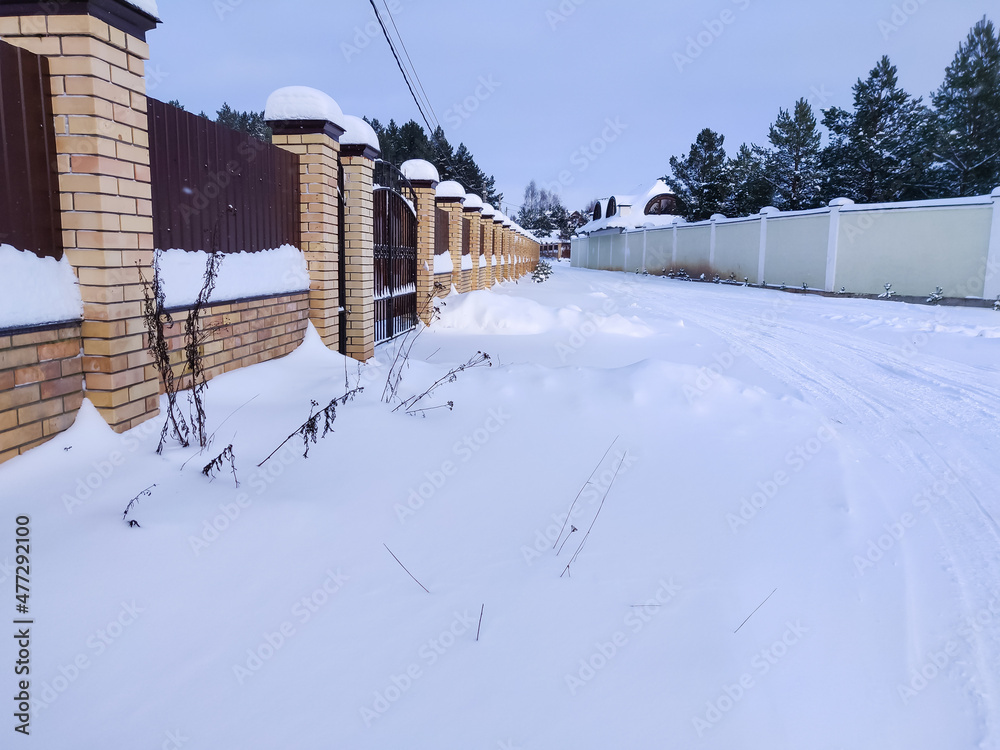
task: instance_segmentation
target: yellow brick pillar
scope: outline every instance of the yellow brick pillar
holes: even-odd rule
[[[49,63],[62,218],[64,252],[78,276],[84,307],[82,330],[87,395],[114,430],[122,432],[158,414],[158,379],[147,352],[141,310],[143,296],[138,267],[150,279],[153,239],[147,112],[144,65],[150,54],[144,35],[157,26],[158,19],[120,0],[104,0],[100,3],[28,2],[0,5],[0,36],[7,42],[49,58]]]
[[[364,145],[341,145],[341,160],[343,168],[345,205],[345,267],[346,355],[365,362],[374,355],[375,334],[374,305],[374,256],[373,195],[374,163],[379,151]]]
[[[470,239],[470,254],[472,261],[472,269],[470,285],[470,290],[478,290],[483,288],[480,265],[481,231],[481,220],[484,203],[478,196],[469,194],[463,206],[463,214],[465,219],[469,221]]]
[[[503,223],[505,219],[504,215],[499,210],[494,217],[494,256],[496,263],[492,266],[493,276],[493,280],[495,284],[502,283],[503,279],[504,245],[504,238]]]
[[[339,212],[340,208],[339,181],[340,138],[345,133],[340,108],[334,100],[321,92],[315,90],[316,103],[326,105],[303,113],[301,118],[268,120],[274,145],[299,155],[299,167],[301,202],[301,248],[308,264],[310,283],[310,319],[325,344],[331,349],[338,350],[340,346],[340,325]],[[292,110],[287,106],[301,87],[278,89],[269,98],[264,112],[267,117],[278,114],[285,118]]]
[[[493,266],[493,259],[496,210],[490,204],[484,204],[481,216],[481,231],[484,237],[484,251],[486,263],[482,270],[481,277],[481,282],[484,289],[488,289],[492,287],[495,282]]]
[[[463,289],[462,276],[463,214],[463,206],[466,196],[465,190],[459,183],[452,181],[445,181],[438,185],[436,191],[436,205],[449,213],[449,252],[453,265],[451,285],[460,293],[467,290]]]
[[[511,264],[510,260],[512,243],[511,220],[504,215],[501,230],[502,237],[501,272],[501,281],[509,281],[512,277]]]
[[[401,166],[402,173],[409,181],[415,192],[418,227],[417,232],[417,308],[421,320],[425,325],[430,325],[435,295],[434,282],[434,256],[436,220],[436,189],[440,181],[439,174],[433,165],[423,160],[409,160]]]

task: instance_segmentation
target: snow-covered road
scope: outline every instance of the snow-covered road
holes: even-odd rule
[[[155,429],[113,436],[90,411],[52,443],[0,467],[0,487],[7,516],[32,515],[35,624],[32,747],[337,748],[605,748],[635,746],[727,748],[998,748],[1000,736],[1000,314],[984,309],[942,308],[820,297],[572,269],[563,263],[544,285],[514,284],[445,300],[440,322],[419,337],[403,379],[402,395],[414,394],[481,349],[495,365],[463,372],[428,405],[455,404],[410,418],[379,402],[393,345],[380,348],[376,362],[348,372],[368,387],[363,397],[338,409],[336,432],[311,448],[308,460],[288,450],[266,471],[253,469],[308,413],[309,398],[323,403],[344,392],[344,360],[311,339],[289,358],[220,377],[209,388],[209,413],[219,450],[232,442],[242,485],[204,479],[190,449],[155,456]],[[143,528],[130,530],[119,520],[127,499],[155,482],[134,513]],[[552,546],[572,505],[569,540],[560,554]],[[13,602],[13,580],[0,573],[0,602]],[[591,526],[569,575],[559,576]],[[383,545],[431,592],[425,594]]]

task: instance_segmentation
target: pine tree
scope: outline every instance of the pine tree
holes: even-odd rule
[[[885,202],[924,197],[932,190],[929,178],[930,147],[932,134],[929,113],[920,99],[915,99],[899,87],[896,68],[885,55],[863,82],[860,78],[854,87],[854,113],[836,107],[825,110],[823,123],[830,132],[830,144],[824,152],[822,163],[827,172],[826,191],[828,198],[843,196],[865,203]]]
[[[742,144],[736,157],[729,161],[728,168],[732,185],[732,192],[725,206],[724,214],[735,217],[757,214],[764,207],[772,204],[774,199],[774,187],[768,174],[767,161],[770,153],[761,147]]]
[[[984,17],[970,32],[965,43],[960,45],[953,61],[946,71],[944,82],[932,98],[935,109],[936,140],[935,157],[939,163],[941,193],[960,197],[987,194],[1000,185],[1000,39],[992,22]]]
[[[774,204],[778,209],[794,211],[821,206],[821,194],[823,186],[823,175],[821,155],[821,137],[811,105],[804,97],[795,104],[794,115],[782,108],[775,123],[770,126],[769,139],[773,149],[767,155],[767,173],[774,186]]]
[[[259,112],[243,112],[232,109],[225,101],[222,106],[217,112],[216,122],[237,131],[246,133],[265,141],[270,142],[272,133],[265,120],[263,111]]]
[[[725,205],[732,192],[732,184],[727,157],[724,148],[724,136],[706,128],[698,136],[686,158],[671,157],[670,164],[673,175],[663,178],[677,195],[686,218],[690,221],[704,220],[725,209]]]

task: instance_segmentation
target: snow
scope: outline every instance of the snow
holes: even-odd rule
[[[126,0],[127,3],[137,8],[148,15],[158,19],[159,18],[157,4],[156,0]]]
[[[482,254],[479,257],[479,267],[482,268],[487,266],[486,256]]]
[[[217,302],[305,291],[310,287],[308,268],[303,253],[295,247],[285,245],[278,248],[259,252],[226,254],[221,264],[215,289],[209,301]],[[209,255],[202,251],[194,252],[172,249],[160,253],[160,271],[167,307],[179,307],[191,305],[195,302],[203,284],[203,277]]]
[[[68,321],[82,319],[83,307],[77,280],[69,261],[65,256],[59,262],[52,258],[40,258],[33,253],[18,250],[10,245],[0,244],[0,329]]]
[[[464,203],[463,205],[465,209],[482,209],[484,206],[482,199],[478,196],[471,194],[466,194]]]
[[[455,198],[466,199],[466,193],[464,189],[458,182],[452,181],[445,181],[438,184],[435,195],[439,198]]]
[[[401,396],[417,395],[479,350],[490,353],[494,366],[463,371],[425,403],[444,407],[414,419],[379,401],[400,341],[381,346],[363,368],[324,348],[314,330],[290,357],[219,376],[206,389],[212,450],[156,449],[160,419],[117,436],[88,404],[70,431],[0,467],[7,516],[31,515],[31,577],[33,741],[40,748],[166,747],[168,731],[189,738],[190,748],[581,748],[995,748],[1000,746],[1000,561],[999,555],[1000,337],[1000,316],[988,309],[924,307],[587,271],[558,264],[545,284],[508,284],[443,300],[440,320],[417,339],[402,375]],[[344,371],[367,391],[338,410],[333,432],[310,448],[308,460],[294,441],[260,470],[255,466],[309,415],[311,399],[323,404],[344,392]],[[232,443],[241,487],[225,471],[211,482],[200,469]],[[13,547],[0,551],[0,601],[14,600]],[[142,528],[128,528],[120,518],[129,499],[155,484],[130,514]],[[552,549],[564,516],[578,496],[563,552]],[[569,575],[560,575],[593,524]]]
[[[345,133],[340,137],[340,145],[355,145],[368,146],[377,150],[381,150],[378,138],[372,127],[366,122],[362,118],[350,115],[344,115],[342,119],[342,125],[345,129]]]
[[[406,178],[411,181],[423,181],[440,182],[439,174],[434,165],[427,161],[418,159],[405,161],[401,167],[401,171]]]
[[[473,267],[472,255],[462,255],[461,260],[461,270],[471,270]]]
[[[443,253],[434,255],[434,274],[441,274],[452,273],[454,269],[453,262],[449,253]]]
[[[264,117],[269,121],[294,121],[298,120],[315,121],[327,121],[345,129],[345,116],[337,102],[324,92],[304,86],[291,86],[278,89],[271,94],[266,101]]]

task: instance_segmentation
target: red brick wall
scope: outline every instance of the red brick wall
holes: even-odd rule
[[[81,325],[77,323],[56,327],[25,328],[0,333],[0,463],[46,441],[72,424],[83,398],[83,385],[81,347]]]

